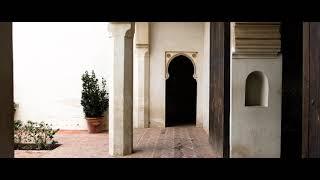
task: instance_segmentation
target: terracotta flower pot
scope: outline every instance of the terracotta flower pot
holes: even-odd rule
[[[88,118],[86,117],[88,129],[89,133],[101,133],[104,129],[104,117],[90,118]]]

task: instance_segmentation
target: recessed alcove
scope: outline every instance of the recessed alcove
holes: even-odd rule
[[[268,107],[268,100],[269,88],[268,79],[265,74],[259,71],[253,71],[255,72],[251,72],[247,77],[245,87],[245,106],[249,106],[264,107]]]

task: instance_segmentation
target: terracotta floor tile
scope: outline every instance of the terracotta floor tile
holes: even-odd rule
[[[134,129],[134,153],[130,155],[122,157],[120,158],[212,158],[217,157],[208,142],[208,135],[203,129],[191,126],[185,126],[183,127],[155,128]],[[85,131],[60,131],[56,136],[56,140],[62,145],[51,151],[15,151],[15,157],[18,158],[111,158],[108,152],[108,132],[97,134],[89,134]]]

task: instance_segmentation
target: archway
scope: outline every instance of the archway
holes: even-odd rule
[[[168,67],[169,78],[166,81],[166,126],[189,125],[196,125],[196,105],[197,87],[197,83],[193,76],[195,71],[193,63],[190,59],[182,55],[173,58]]]

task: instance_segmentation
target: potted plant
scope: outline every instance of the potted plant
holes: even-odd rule
[[[109,95],[106,90],[106,82],[104,78],[102,78],[102,83],[100,87],[98,81],[95,74],[93,70],[91,75],[90,75],[87,70],[82,76],[82,83],[83,81],[82,88],[83,86],[82,93],[82,97],[81,102],[87,123],[89,133],[98,133],[103,131],[104,129],[104,115],[103,117],[104,112],[108,109],[109,101],[108,95]]]

